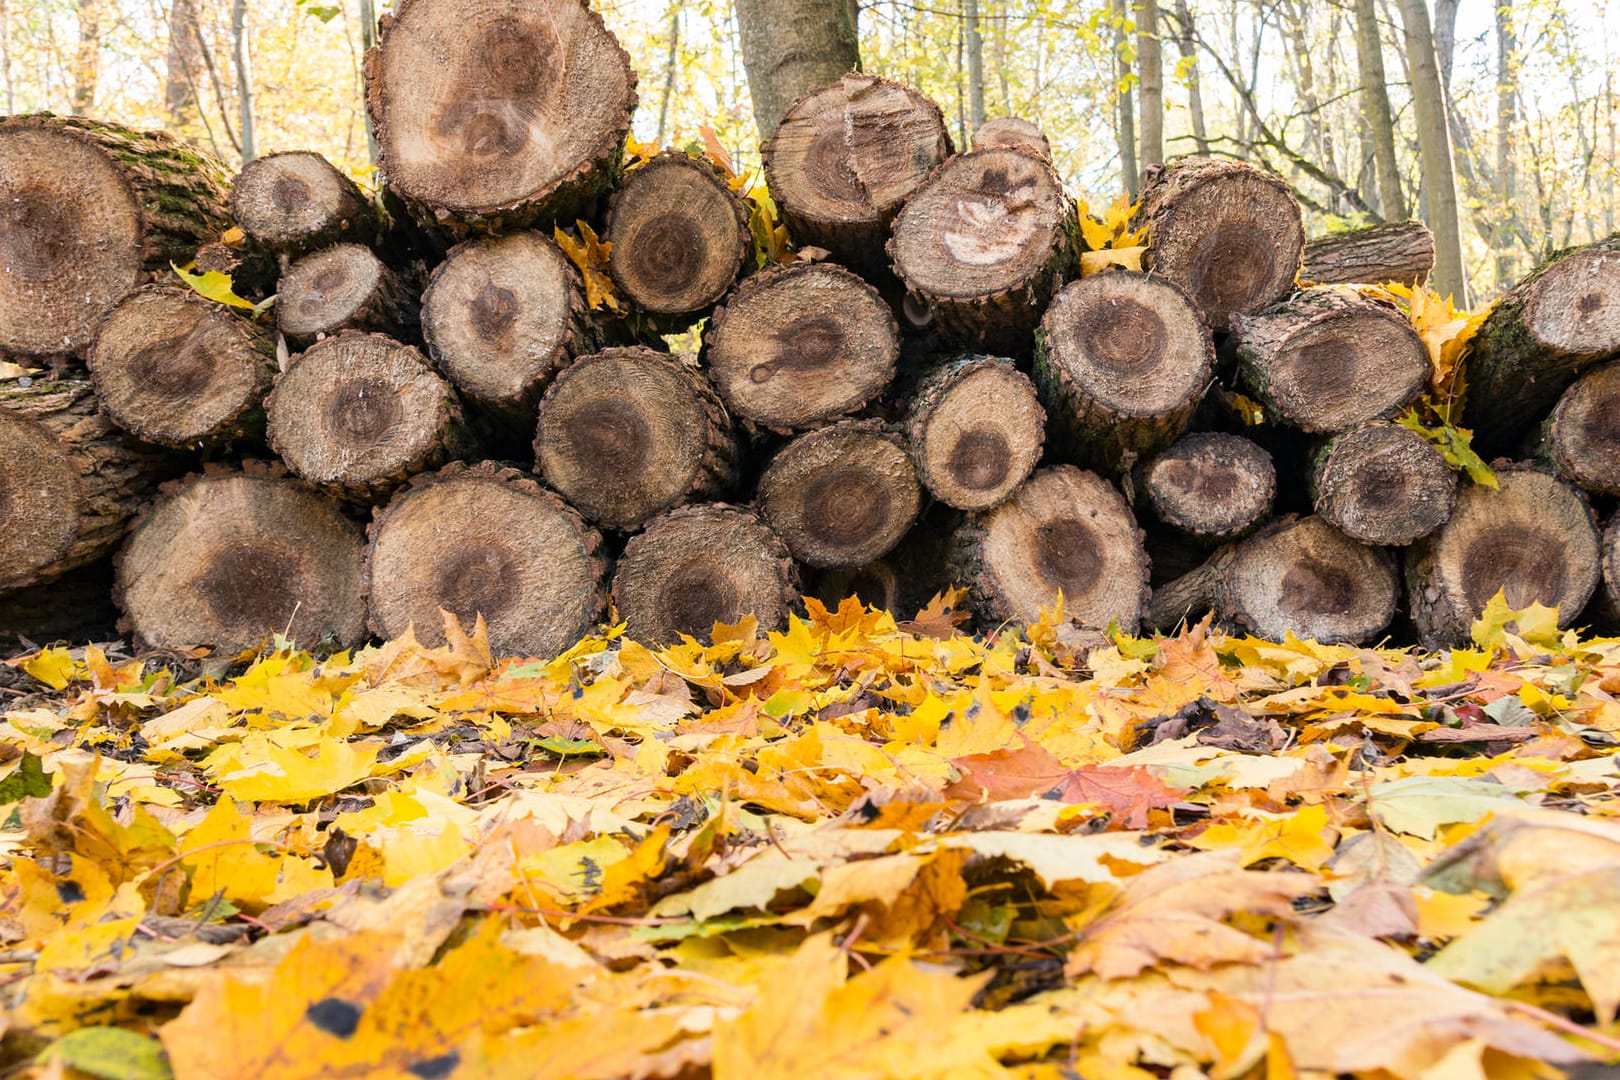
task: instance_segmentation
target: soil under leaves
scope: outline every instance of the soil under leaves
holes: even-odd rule
[[[0,922],[6,1075],[133,1077],[707,1077],[1286,1077],[1304,1073],[1526,1077],[1620,1057],[1619,641],[1559,632],[1545,608],[1512,613],[1498,600],[1475,627],[1475,648],[1433,655],[1226,636],[1204,627],[1154,640],[1083,631],[1056,614],[987,639],[959,636],[945,597],[908,623],[850,602],[764,635],[751,622],[717,629],[712,643],[651,650],[608,630],[553,660],[492,658],[482,635],[447,622],[448,647],[426,649],[410,636],[352,654],[317,655],[287,647],[246,658],[116,658],[96,649],[49,649],[0,667],[0,802],[6,803]]]

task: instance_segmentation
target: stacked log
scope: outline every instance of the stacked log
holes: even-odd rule
[[[1430,645],[1460,644],[1491,596],[1558,606],[1560,622],[1620,617],[1620,524],[1598,527],[1620,486],[1620,237],[1561,255],[1514,287],[1483,323],[1464,362],[1474,444],[1499,455],[1491,485],[1470,480],[1413,422],[1412,404],[1433,387],[1432,352],[1380,285],[1421,283],[1432,263],[1432,236],[1413,222],[1305,241],[1300,208],[1280,178],[1244,163],[1188,158],[1151,169],[1131,228],[1146,230],[1141,271],[1082,260],[1076,210],[1038,127],[1012,117],[991,121],[957,154],[936,105],[907,86],[855,72],[795,103],[763,152],[766,176],[795,250],[756,235],[764,214],[722,164],[687,152],[624,155],[636,81],[623,51],[584,0],[401,0],[365,64],[383,183],[375,201],[318,155],[296,150],[249,162],[227,191],[220,167],[168,137],[74,117],[0,120],[0,358],[25,375],[0,381],[0,641],[104,625],[109,591],[139,645],[249,651],[280,635],[350,647],[374,635],[444,641],[444,617],[485,621],[497,652],[553,657],[604,619],[622,619],[638,639],[666,643],[748,619],[779,630],[809,592],[913,610],[953,583],[986,634],[1052,610],[1094,629],[1166,630],[1209,613],[1236,631],[1367,643],[1404,626]],[[186,289],[168,269],[191,262],[233,274],[231,306]],[[553,237],[582,220],[602,241],[600,262],[576,262]],[[697,329],[698,354],[674,355],[664,335]]]

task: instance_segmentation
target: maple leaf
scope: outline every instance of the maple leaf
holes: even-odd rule
[[[1558,609],[1534,601],[1524,609],[1514,610],[1508,604],[1503,589],[1498,589],[1470,628],[1471,640],[1482,649],[1492,649],[1502,644],[1510,633],[1528,643],[1546,648],[1559,648],[1561,636],[1558,627]]]
[[[968,592],[966,588],[951,586],[933,596],[914,618],[898,624],[900,630],[943,641],[959,634],[959,627],[971,617],[971,613],[958,608]]]
[[[1053,798],[1066,803],[1083,803],[1103,806],[1124,828],[1137,829],[1147,826],[1149,809],[1173,807],[1182,794],[1170,788],[1145,768],[1096,766],[1065,767],[1048,749],[1028,740],[1019,748],[952,759],[962,776],[946,788],[946,795],[975,801],[1017,799],[1035,796]]]
[[[554,240],[581,272],[585,284],[587,304],[593,310],[608,309],[616,312],[620,311],[616,288],[608,269],[612,242],[600,240],[588,223],[577,219],[575,230],[579,238],[554,225]]]

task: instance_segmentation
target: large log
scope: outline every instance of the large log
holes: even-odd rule
[[[952,508],[972,511],[989,509],[1004,500],[1026,479],[1039,462],[1044,442],[1046,417],[1032,383],[1009,359],[969,355],[940,362],[921,374],[912,390],[901,428],[917,468],[919,478],[933,496]]]
[[[231,185],[230,198],[231,214],[247,236],[267,249],[294,257],[341,242],[368,243],[376,229],[373,208],[356,184],[319,154],[308,150],[268,154],[246,163]]]
[[[366,246],[349,243],[320,250],[293,263],[279,278],[275,309],[278,329],[297,347],[307,347],[319,339],[347,329],[368,331],[400,338],[414,337],[417,329],[419,300],[416,290]]]
[[[1542,448],[1560,475],[1593,493],[1609,495],[1620,494],[1620,363],[1609,363],[1585,373],[1565,391],[1544,426]]]
[[[129,129],[80,117],[37,115],[0,119],[0,352],[39,357],[84,354],[109,309],[152,275],[167,276],[170,262],[186,265],[199,244],[228,226],[224,172],[217,163],[166,134]]]
[[[627,54],[585,0],[402,0],[381,22],[379,43],[366,57],[367,106],[376,130],[381,173],[391,189],[420,221],[456,230],[509,228],[558,218],[570,222],[583,203],[605,187],[617,166],[636,101],[635,77]]]
[[[489,462],[468,466],[458,463],[418,478],[376,513],[365,565],[372,628],[383,637],[396,637],[413,625],[419,640],[433,647],[444,642],[441,609],[469,625],[480,614],[486,621],[491,649],[498,655],[535,655],[549,659],[575,643],[600,617],[605,606],[608,569],[600,535],[562,501],[521,471]]]
[[[1134,487],[1158,521],[1206,546],[1234,540],[1254,530],[1270,516],[1277,487],[1276,469],[1270,454],[1258,444],[1241,436],[1223,433],[1204,432],[1185,435],[1170,448],[1137,468]]]
[[[1436,254],[1433,233],[1421,221],[1412,220],[1351,230],[1314,239],[1305,244],[1300,279],[1302,283],[1321,285],[1334,284],[1379,284],[1394,283],[1411,286],[1424,284],[1435,264]]]
[[[1418,433],[1389,422],[1370,422],[1327,440],[1314,455],[1310,485],[1317,513],[1352,539],[1375,546],[1402,547],[1434,531],[1448,519],[1455,502],[1459,481],[1438,450]]]

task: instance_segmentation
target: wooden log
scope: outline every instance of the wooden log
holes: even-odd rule
[[[381,335],[349,331],[324,340],[295,358],[287,370],[279,375],[266,402],[268,442],[295,474],[333,495],[361,501],[378,500],[415,474],[432,470],[471,451],[471,446],[461,407],[449,385],[434,372],[417,350]]]
[[[748,211],[741,197],[730,188],[719,171],[709,161],[671,150],[626,173],[610,200],[604,239],[612,244],[608,268],[619,292],[639,309],[673,328],[682,328],[714,306],[742,274],[752,248]]]
[[[141,647],[167,649],[206,645],[225,655],[255,648],[279,632],[308,647],[328,636],[344,647],[364,641],[366,612],[362,570],[364,543],[359,530],[330,499],[266,466],[250,464],[241,471],[221,471],[191,476],[173,486],[139,519],[118,558],[115,596],[124,614],[120,627]]]
[[[549,659],[574,644],[603,614],[609,565],[599,535],[574,510],[522,472],[489,461],[469,466],[457,462],[416,479],[376,513],[365,563],[372,630],[390,639],[414,626],[418,639],[430,646],[444,644],[441,609],[469,626],[480,615],[486,620],[491,648],[497,655],[531,655]]]
[[[538,468],[547,483],[589,519],[606,528],[632,531],[661,513],[688,502],[711,500],[727,493],[735,479],[739,447],[723,405],[700,372],[677,359],[645,347],[616,348],[581,358],[559,373],[541,403],[534,445]]]
[[[723,504],[713,503],[678,508],[656,519],[627,543],[612,580],[612,603],[634,639],[650,644],[669,644],[686,635],[705,639],[716,623],[735,624],[746,615],[754,615],[763,630],[781,629],[799,595],[797,571],[784,544],[754,512]]]
[[[991,119],[980,125],[971,138],[971,149],[975,151],[993,149],[1012,149],[1031,154],[1047,162],[1052,163],[1052,155],[1049,141],[1040,128],[1032,122],[1023,118],[1007,116]]]
[[[1184,620],[1192,622],[1211,610],[1223,622],[1261,637],[1281,640],[1286,633],[1323,642],[1367,643],[1387,629],[1396,612],[1398,585],[1394,561],[1385,551],[1351,540],[1318,516],[1283,518],[1239,543],[1223,547],[1202,567],[1154,591],[1149,624],[1168,633]]]
[[[1232,338],[1244,384],[1273,419],[1309,433],[1335,433],[1374,419],[1389,418],[1421,392],[1429,374],[1428,350],[1406,319],[1391,306],[1338,286],[1306,290],[1257,315],[1235,315],[1232,320]]]
[[[1590,504],[1577,488],[1545,472],[1528,467],[1496,465],[1497,490],[1471,484],[1460,492],[1454,511],[1444,525],[1406,550],[1406,574],[1411,616],[1424,644],[1430,648],[1467,643],[1472,623],[1499,589],[1512,609],[1523,608],[1534,602],[1559,608],[1559,625],[1570,626],[1595,591],[1601,573],[1598,531]]]
[[[1543,450],[1560,475],[1590,492],[1607,495],[1620,494],[1620,363],[1611,362],[1581,375],[1563,394],[1544,425]]]
[[[1127,634],[1137,631],[1147,603],[1149,569],[1139,528],[1120,493],[1103,478],[1070,465],[1060,465],[1038,470],[1008,501],[987,512],[971,515],[955,533],[949,558],[955,582],[969,588],[969,603],[984,627],[994,627],[1009,621],[1030,621],[1057,602],[1060,590],[1065,614],[1085,625],[1100,629],[1116,622]]]
[[[1073,252],[1069,242],[1076,211],[1054,170],[1039,158],[1012,149],[993,149],[960,154],[935,170],[907,201],[895,219],[888,250],[895,272],[909,291],[927,303],[941,336],[956,346],[1000,355],[1026,355],[1030,348],[1030,337],[1045,307],[1072,272]]]
[[[1036,337],[1035,380],[1051,420],[1054,439],[1065,458],[1107,474],[1130,469],[1139,461],[1169,446],[1183,431],[1210,383],[1215,359],[1211,336],[1189,297],[1175,285],[1153,277],[1122,271],[1091,275],[1065,286],[1047,310]]]
[[[716,389],[734,414],[781,433],[815,427],[860,409],[882,392],[894,374],[899,348],[898,329],[890,309],[875,289],[847,270],[827,263],[789,265],[766,270],[743,281],[714,313],[704,337],[703,358]]]
[[[1320,237],[1305,243],[1300,281],[1311,284],[1379,284],[1394,283],[1411,286],[1425,284],[1434,266],[1436,257],[1433,233],[1422,222],[1415,220],[1373,226]]]
[[[920,611],[934,596],[952,585],[947,559],[952,535],[963,519],[962,513],[937,502],[924,509],[918,521],[891,553],[859,567],[837,567],[813,572],[808,583],[808,593],[833,608],[852,595],[863,603],[903,618]]]
[[[795,243],[826,248],[838,262],[868,275],[889,269],[884,249],[894,215],[932,170],[952,154],[953,149],[939,106],[920,93],[899,83],[860,73],[849,73],[832,86],[815,89],[791,107],[762,151],[768,186]]]
[[[1600,587],[1596,592],[1589,611],[1598,623],[1611,632],[1620,628],[1620,514],[1615,514],[1602,532],[1600,539]]]
[[[321,155],[311,151],[291,151],[266,155],[247,162],[230,187],[230,207],[233,218],[248,237],[268,250],[295,257],[342,242],[367,243],[374,237],[376,218],[371,205],[358,186]]]
[[[1392,423],[1372,421],[1330,439],[1316,451],[1312,465],[1311,488],[1317,513],[1352,539],[1375,546],[1401,547],[1431,533],[1448,519],[1457,498],[1458,480],[1438,450],[1418,433]]]
[[[292,264],[282,275],[277,288],[276,317],[278,330],[297,346],[305,348],[321,338],[348,329],[375,332],[401,338],[414,337],[418,324],[419,295],[392,269],[383,263],[369,248],[358,244],[342,244],[313,253]]]
[[[168,276],[170,262],[186,265],[198,245],[227,227],[224,175],[219,164],[164,133],[133,130],[87,118],[40,115],[0,119],[0,352],[31,358],[84,354],[108,310],[153,274]]]
[[[1277,474],[1271,455],[1258,444],[1241,436],[1223,433],[1203,432],[1182,436],[1171,447],[1137,468],[1134,485],[1140,499],[1145,499],[1156,520],[1205,545],[1229,542],[1254,530],[1270,516],[1277,488]]]
[[[1226,330],[1232,314],[1257,312],[1292,293],[1301,265],[1304,236],[1299,204],[1281,178],[1245,163],[1192,157],[1148,168],[1136,224],[1148,227],[1148,247],[1143,266],[1189,292],[1214,330]]]
[[[172,456],[131,440],[100,412],[90,381],[85,379],[39,380],[20,379],[0,382],[0,557],[0,593],[45,581],[108,555],[122,537],[126,524],[161,480],[175,473]]]
[[[135,291],[114,307],[103,323],[89,360],[100,408],[120,427],[145,441],[182,450],[217,446],[235,441],[257,441],[264,436],[265,419],[262,404],[276,371],[276,346],[270,330],[182,288],[155,284]]]
[[[403,0],[381,21],[379,43],[366,57],[367,106],[376,131],[381,172],[388,186],[420,221],[459,232],[474,228],[493,231],[559,219],[570,223],[586,201],[605,188],[616,168],[636,101],[635,78],[627,53],[584,0]]]
[[[1040,459],[1045,437],[1046,415],[1037,398],[1035,387],[1008,359],[969,354],[940,362],[921,375],[913,392],[901,427],[921,481],[935,498],[958,510],[987,510],[1004,500],[1031,474]]]
[[[1471,341],[1467,362],[1468,395],[1463,424],[1474,432],[1475,448],[1488,455],[1516,448],[1524,433],[1542,418],[1563,391],[1583,370],[1620,353],[1620,238],[1620,233],[1596,244],[1561,252],[1521,281],[1498,301]]]
[[[111,558],[104,558],[92,564],[66,573],[51,582],[30,586],[0,595],[0,655],[13,651],[33,651],[57,641],[79,646],[89,642],[109,642],[117,637],[118,610],[112,600],[113,574]]]

